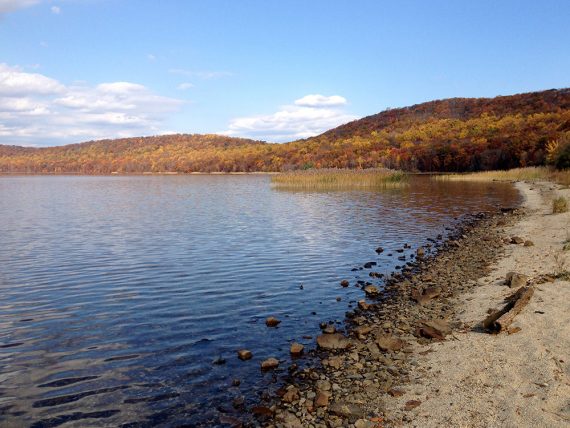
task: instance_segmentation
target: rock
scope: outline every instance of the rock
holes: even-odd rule
[[[227,362],[226,361],[222,356],[220,356],[218,357],[212,361],[212,364],[217,365],[223,365]]]
[[[356,428],[375,428],[379,426],[380,425],[376,425],[374,422],[366,420],[367,419],[357,419],[359,420],[355,421],[354,426]]]
[[[290,352],[292,356],[299,356],[303,353],[304,347],[303,345],[295,342],[291,345],[290,350]]]
[[[523,238],[516,236],[512,236],[510,242],[512,244],[524,244],[525,240]]]
[[[298,400],[299,398],[299,391],[296,387],[292,386],[287,389],[287,390],[284,395],[283,394],[282,400],[288,403],[291,403]]]
[[[400,350],[408,344],[400,339],[386,334],[382,334],[377,336],[375,342],[381,350],[386,351],[396,351]]]
[[[316,394],[314,401],[315,408],[316,407],[324,407],[328,406],[330,397],[330,393],[323,391],[319,390]]]
[[[319,335],[316,340],[317,340],[317,344],[319,348],[331,350],[332,349],[346,349],[350,347],[351,343],[346,337],[339,333],[335,333],[331,334],[327,334]]]
[[[365,300],[359,300],[358,302],[358,306],[361,310],[365,311],[369,310],[372,305],[367,303]]]
[[[331,384],[329,381],[325,380],[318,380],[316,383],[316,387],[321,391],[330,391],[331,389]]]
[[[346,288],[347,287],[350,285],[349,281],[345,279],[346,280],[342,280],[340,283],[341,286]]]
[[[376,251],[376,253],[380,254],[385,250],[381,247],[377,247],[375,251]]]
[[[393,397],[399,397],[404,395],[405,393],[403,390],[395,388],[392,388],[388,390],[388,394],[392,396]]]
[[[244,349],[238,351],[238,358],[243,361],[251,359],[252,357],[253,356],[251,351]]]
[[[240,385],[241,384],[241,380],[236,378],[232,380],[232,386],[236,387]]]
[[[268,328],[269,327],[275,327],[277,326],[282,322],[276,318],[272,316],[271,316],[267,318],[265,322]]]
[[[524,242],[524,246],[527,247],[534,246],[534,245],[533,241],[529,240],[527,240]]]
[[[380,292],[379,291],[377,287],[372,285],[369,285],[364,288],[365,293],[372,296],[376,295]]]
[[[358,405],[350,403],[341,402],[337,402],[332,404],[329,408],[329,413],[342,417],[355,419],[359,419],[365,416],[364,412]]]
[[[355,328],[354,331],[356,334],[358,338],[363,339],[366,335],[370,333],[372,329],[371,327],[366,325],[362,325]]]
[[[332,334],[336,332],[336,329],[334,325],[328,324],[323,329],[323,333],[328,334]]]
[[[446,321],[440,320],[431,320],[427,321],[421,321],[421,327],[418,328],[418,335],[426,338],[438,340],[444,340],[445,336],[451,333],[451,329],[449,325]]]
[[[303,428],[303,425],[300,419],[294,414],[288,411],[284,411],[278,413],[275,418],[277,425],[283,428]]]
[[[219,423],[225,426],[229,426],[233,428],[241,428],[243,427],[243,423],[238,419],[234,417],[227,415],[221,415],[219,418]]]
[[[527,282],[529,278],[527,275],[521,274],[514,272],[510,272],[506,274],[505,284],[507,285],[511,288],[519,288],[526,285]]]
[[[256,406],[252,407],[251,412],[255,415],[270,417],[274,416],[273,415],[273,411],[269,408],[265,406]]]
[[[416,252],[417,257],[421,257],[420,258],[425,256],[425,251],[423,247],[419,247],[416,251]]]
[[[364,264],[364,268],[369,269],[378,264],[375,262],[368,262]]]
[[[411,400],[407,402],[406,401],[404,408],[404,410],[409,411],[417,407],[421,404],[421,401],[415,400]]]
[[[269,370],[277,368],[279,365],[279,361],[275,358],[268,358],[261,363],[261,369],[264,370]]]

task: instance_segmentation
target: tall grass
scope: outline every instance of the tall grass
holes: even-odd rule
[[[396,188],[404,186],[408,184],[408,175],[401,171],[385,169],[370,169],[360,170],[338,169],[311,169],[313,170],[286,172],[276,175],[272,177],[272,182],[276,187],[281,188],[313,190],[332,190],[355,189],[370,188],[368,189],[381,188]]]
[[[570,185],[570,170],[558,171],[550,169],[546,167],[526,167],[507,170],[486,171],[462,174],[448,174],[435,176],[432,178],[438,180],[461,181],[549,181],[553,181],[565,185]]]

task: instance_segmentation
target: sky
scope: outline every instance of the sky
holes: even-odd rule
[[[488,97],[570,86],[570,1],[484,0],[401,0],[397,1],[359,0],[0,0],[0,144],[52,146],[98,139],[178,133],[214,133],[279,142],[312,136],[351,120],[392,108],[448,97]]]

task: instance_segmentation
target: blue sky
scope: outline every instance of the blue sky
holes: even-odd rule
[[[570,1],[433,1],[205,0],[201,1],[147,0],[0,0],[0,144],[55,145],[106,137],[149,135],[174,132],[221,133],[280,142],[316,134],[342,123],[392,107],[404,106],[434,99],[502,95],[570,86]]]

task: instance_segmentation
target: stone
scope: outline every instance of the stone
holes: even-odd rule
[[[339,333],[335,333],[331,334],[322,334],[317,337],[317,344],[319,348],[330,350],[335,349],[346,349],[350,347],[351,343],[346,337]]]
[[[361,310],[365,311],[369,310],[372,305],[368,303],[364,300],[363,299],[358,301],[358,306]]]
[[[316,394],[314,401],[314,406],[317,407],[324,407],[328,406],[330,397],[330,393],[323,391],[319,390]]]
[[[393,397],[399,397],[404,395],[406,393],[402,390],[397,388],[392,388],[388,390],[388,394],[392,396]]]
[[[282,399],[284,402],[291,403],[298,400],[299,398],[299,391],[296,387],[292,386],[287,389],[287,390],[283,396]]]
[[[369,285],[364,288],[365,293],[372,296],[376,295],[380,292],[379,291],[377,287],[372,285]]]
[[[368,262],[364,264],[364,268],[368,269],[372,268],[372,267],[377,265],[377,263],[375,262]]]
[[[421,404],[421,401],[415,400],[411,400],[407,402],[406,401],[404,408],[404,410],[409,411],[417,407]]]
[[[366,335],[370,333],[372,329],[371,327],[366,325],[362,325],[355,328],[354,331],[356,334],[358,338],[363,339]]]
[[[381,247],[377,247],[375,251],[376,251],[376,253],[380,254],[385,250]]]
[[[279,361],[275,358],[268,358],[261,363],[261,369],[264,370],[269,370],[277,368],[279,365]]]
[[[283,411],[276,414],[275,418],[277,425],[283,428],[303,428],[303,425],[300,419],[294,414],[288,411]]]
[[[323,332],[326,334],[332,334],[336,332],[336,329],[334,325],[328,324],[323,328]]]
[[[534,245],[533,241],[529,240],[527,240],[524,242],[524,246],[527,247],[534,246]]]
[[[222,356],[220,356],[218,357],[212,361],[212,364],[217,365],[223,365],[227,362],[226,361]]]
[[[451,333],[451,329],[449,325],[446,321],[442,320],[430,320],[428,321],[422,321],[421,325],[418,329],[418,335],[429,339],[444,340],[445,336]]]
[[[238,354],[238,358],[243,361],[251,359],[252,357],[253,356],[251,351],[244,349],[237,351]]]
[[[290,352],[292,356],[299,356],[303,353],[304,347],[303,345],[295,342],[291,345],[290,350]]]
[[[423,247],[419,247],[416,251],[416,252],[417,257],[421,257],[420,258],[425,256],[425,249]]]
[[[358,419],[354,424],[355,428],[374,428],[378,426],[374,422],[366,420],[367,419]]]
[[[346,280],[342,280],[340,283],[341,286],[346,288],[347,287],[350,285],[349,281],[345,279]]]
[[[512,236],[511,239],[510,243],[513,244],[524,244],[525,240],[523,238],[516,236]]]
[[[382,334],[377,336],[375,342],[381,350],[386,351],[399,351],[408,344],[404,341],[391,335]]]
[[[265,322],[268,327],[275,327],[277,326],[282,322],[276,318],[272,316],[271,316],[267,318]]]
[[[329,408],[329,413],[342,417],[348,418],[359,419],[365,416],[364,412],[358,405],[351,403],[341,402],[337,402],[332,404]]]
[[[318,380],[316,383],[316,387],[321,391],[330,391],[331,389],[331,383],[327,380]]]
[[[527,275],[522,274],[514,272],[510,272],[506,274],[505,284],[507,285],[511,288],[519,288],[526,285],[527,282],[529,278]]]

